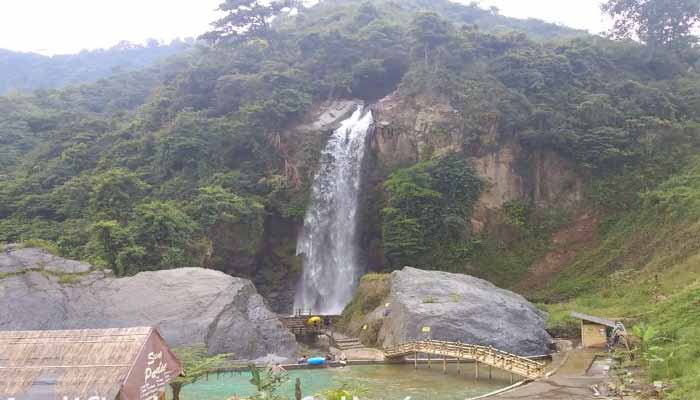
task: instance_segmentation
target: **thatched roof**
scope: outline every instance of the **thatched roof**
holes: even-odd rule
[[[0,332],[0,398],[15,397],[22,399],[52,399],[59,394],[67,394],[84,399],[97,395],[112,400],[118,395],[119,391],[138,355],[154,328],[128,328],[122,329],[57,331],[32,331]]]

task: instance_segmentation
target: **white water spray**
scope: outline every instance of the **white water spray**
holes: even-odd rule
[[[334,132],[321,156],[319,171],[315,178],[309,205],[297,246],[297,254],[303,256],[303,274],[298,286],[295,301],[295,309],[311,309],[314,313],[325,314],[339,314],[352,297],[361,272],[358,262],[357,217],[361,178],[361,170],[365,153],[367,137],[374,121],[371,112],[364,113],[364,107],[359,106],[351,117],[341,123],[341,127]]]

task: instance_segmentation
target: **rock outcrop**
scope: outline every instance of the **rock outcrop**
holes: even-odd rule
[[[249,224],[241,224],[225,226],[211,234],[214,245],[214,268],[232,275],[251,279],[275,312],[293,314],[293,300],[302,269],[301,260],[296,253],[296,243],[302,218],[286,218],[282,210],[267,213],[262,230],[251,230]],[[362,101],[356,100],[337,100],[315,104],[299,123],[288,127],[274,140],[279,154],[285,160],[285,178],[289,184],[302,190],[318,170],[318,158],[329,137],[342,121],[351,115]]]
[[[573,162],[550,150],[536,150],[525,148],[515,139],[509,136],[499,138],[497,126],[482,122],[477,137],[475,132],[465,131],[464,122],[465,114],[451,107],[449,99],[429,95],[403,96],[397,92],[379,101],[374,107],[376,114],[376,128],[372,143],[372,149],[378,161],[377,169],[385,172],[446,154],[464,151],[468,157],[468,163],[484,181],[488,183],[476,207],[475,218],[480,223],[488,223],[488,210],[499,209],[507,202],[517,200],[528,200],[539,206],[573,208],[582,200],[585,176],[581,175]]]
[[[524,356],[548,354],[551,338],[545,329],[545,314],[519,295],[499,288],[486,281],[466,275],[421,270],[407,267],[391,274],[391,288],[386,302],[368,315],[367,322],[372,326],[380,322],[381,326],[378,330],[377,344],[386,347],[412,340],[425,339],[452,341],[489,346]],[[422,327],[430,327],[430,333],[423,332]]]
[[[227,352],[239,359],[253,359],[273,354],[289,358],[294,357],[297,349],[294,336],[285,329],[275,313],[270,311],[262,297],[249,280],[233,277],[217,271],[195,268],[190,268],[141,273],[132,277],[114,278],[109,271],[94,270],[90,265],[62,259],[39,249],[10,247],[0,252],[0,321],[0,330],[39,330],[128,327],[133,326],[156,326],[170,346],[206,343],[211,353]]]

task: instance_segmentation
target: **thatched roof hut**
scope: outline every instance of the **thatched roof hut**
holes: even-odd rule
[[[127,328],[122,329],[52,331],[30,331],[0,332],[0,399],[13,398],[20,400],[61,400],[65,398],[72,400],[153,400],[158,399],[168,383],[182,372],[181,366],[156,329],[152,328]]]

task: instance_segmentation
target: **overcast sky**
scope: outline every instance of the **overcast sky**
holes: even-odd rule
[[[195,37],[207,30],[210,22],[217,18],[215,10],[222,0],[0,0],[0,47],[17,51],[34,52],[49,54],[75,53],[81,50],[110,47],[122,40],[141,43],[150,38],[168,41],[174,38]],[[599,9],[600,0],[481,0],[483,6],[496,5],[504,15],[522,18],[533,17],[599,33],[605,29],[606,25]]]

